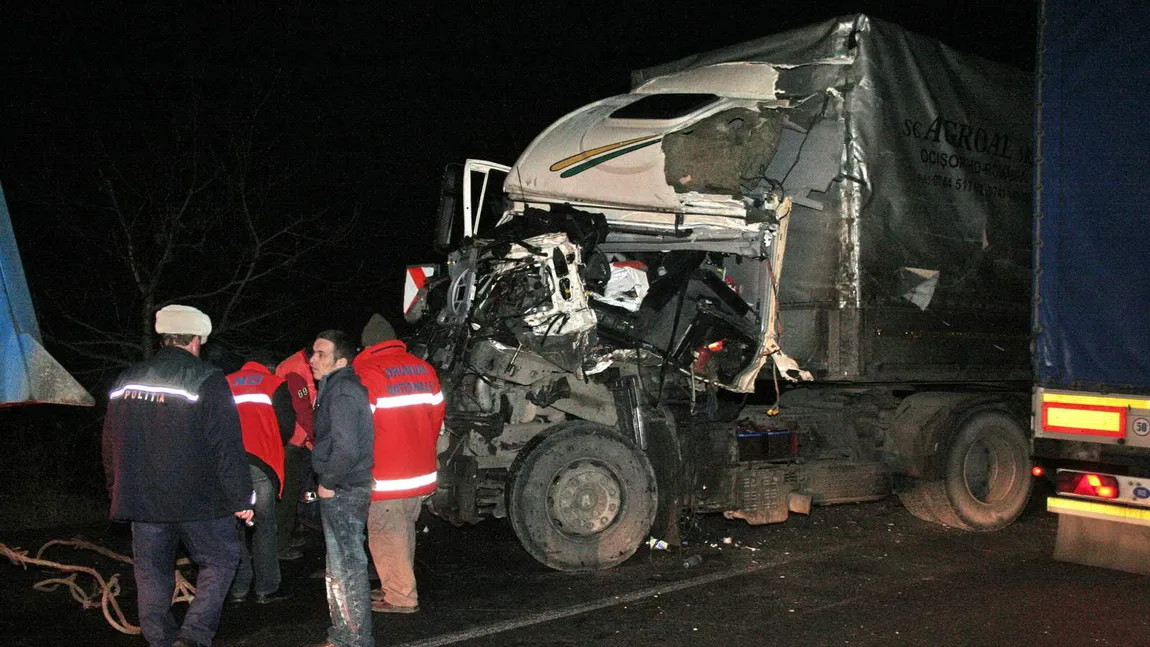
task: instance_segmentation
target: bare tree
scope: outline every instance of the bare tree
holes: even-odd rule
[[[300,199],[299,179],[278,169],[274,144],[260,144],[254,128],[260,114],[258,110],[237,126],[234,122],[223,136],[205,136],[195,118],[177,128],[167,140],[154,143],[153,152],[125,164],[109,161],[98,171],[100,202],[74,211],[60,232],[78,245],[79,273],[68,278],[68,284],[46,288],[67,326],[53,335],[53,341],[103,369],[116,368],[152,353],[154,311],[174,302],[195,305],[212,315],[213,337],[239,349],[273,346],[288,331],[263,324],[298,308],[321,291],[324,279],[313,271],[316,261],[345,244],[357,221],[357,209],[308,209]]]

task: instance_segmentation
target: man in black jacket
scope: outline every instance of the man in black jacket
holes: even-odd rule
[[[195,308],[171,304],[156,313],[156,331],[161,337],[162,348],[151,358],[127,368],[112,388],[103,430],[103,456],[113,520],[132,522],[134,571],[142,632],[151,647],[192,647],[211,644],[240,557],[234,518],[251,521],[253,493],[235,404],[223,373],[199,359],[200,349],[211,331],[211,319]],[[176,554],[181,542],[198,566],[195,597],[179,627],[171,612]]]
[[[365,389],[350,366],[357,349],[347,333],[329,329],[317,335],[309,363],[315,378],[319,380],[315,416],[315,438],[311,463],[317,478],[321,519],[324,532],[327,561],[326,583],[331,623],[324,645],[339,647],[374,647],[367,556],[364,548],[367,516],[371,497],[374,435],[371,409]]]

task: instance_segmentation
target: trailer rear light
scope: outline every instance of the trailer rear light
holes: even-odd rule
[[[713,352],[717,352],[723,350],[725,340],[721,340],[714,342],[707,345],[706,349]]]
[[[1042,477],[1047,473],[1044,467],[1040,465],[1034,465],[1031,469],[1032,476],[1038,478]]]
[[[1056,490],[1060,493],[1110,499],[1118,498],[1118,482],[1114,476],[1081,472],[1059,471],[1057,478]]]

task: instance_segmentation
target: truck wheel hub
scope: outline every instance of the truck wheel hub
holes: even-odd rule
[[[620,486],[613,473],[603,465],[587,461],[578,461],[558,472],[549,487],[548,498],[552,521],[564,532],[576,535],[590,535],[601,532],[611,525],[619,513],[622,503]]]
[[[974,444],[966,454],[963,465],[963,476],[967,490],[974,499],[984,504],[994,504],[1006,496],[1018,475],[1019,467],[1010,460],[1009,448],[1000,439],[983,439]]]

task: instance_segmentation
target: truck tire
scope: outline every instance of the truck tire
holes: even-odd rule
[[[945,458],[943,478],[937,480],[921,481],[899,495],[905,507],[914,515],[923,520],[964,530],[981,532],[998,530],[1011,524],[1024,510],[1029,499],[1032,483],[1029,472],[1029,445],[1022,429],[1010,415],[995,411],[986,411],[975,415],[965,421],[951,440]]]
[[[508,505],[508,516],[514,531],[529,554],[541,563],[556,570],[575,571],[611,568],[632,556],[646,538],[655,516],[658,499],[654,472],[646,456],[628,439],[598,424],[580,421],[559,425],[540,440],[518,464],[513,474]]]

